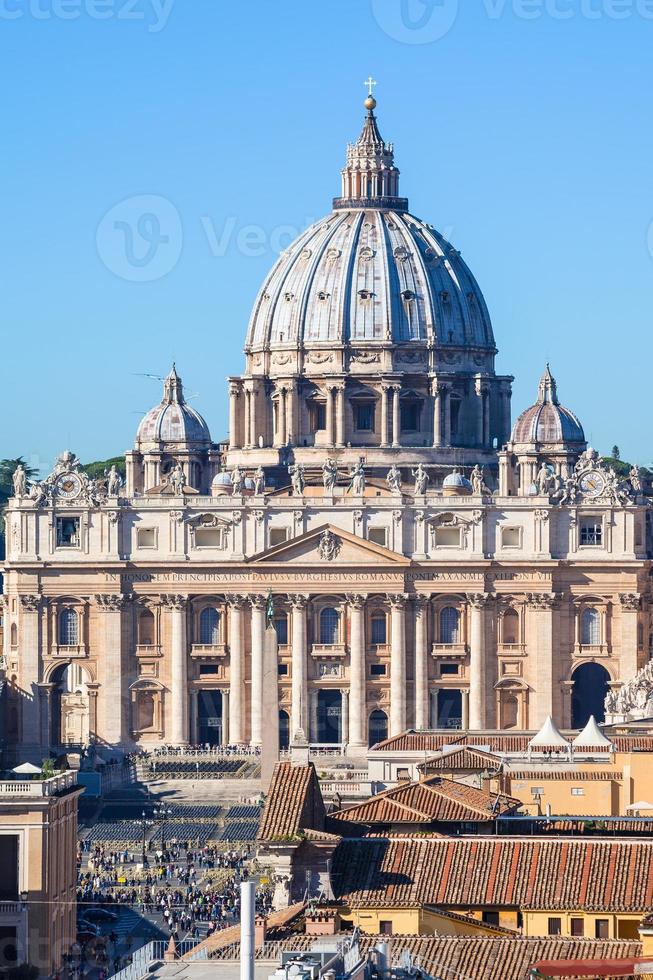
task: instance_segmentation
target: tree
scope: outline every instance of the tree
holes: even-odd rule
[[[618,446],[614,444],[611,451],[611,455],[612,459],[617,460],[621,459],[620,458],[620,451]]]
[[[19,465],[23,465],[28,480],[34,480],[38,475],[37,470],[33,467],[28,465],[22,456],[14,459],[4,459],[0,460],[0,509],[4,509],[9,498],[13,496],[13,484],[12,480],[13,474]]]
[[[106,471],[110,469],[112,465],[115,465],[118,471],[124,479],[126,471],[125,456],[119,456],[101,461],[95,461],[87,464],[83,464],[82,468],[91,479],[100,479],[104,477]]]

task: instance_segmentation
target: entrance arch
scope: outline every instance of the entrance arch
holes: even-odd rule
[[[604,702],[609,689],[610,675],[604,666],[594,662],[589,662],[580,665],[573,673],[572,714],[571,724],[572,728],[583,728],[592,714],[599,724],[605,720]]]
[[[61,745],[83,747],[90,743],[90,701],[87,686],[91,679],[86,669],[79,664],[73,662],[59,665],[51,675],[52,690],[51,701],[51,709],[50,740],[52,745]]]
[[[317,720],[318,724],[317,741],[322,744],[340,744],[342,737],[342,696],[340,690],[320,690],[318,694],[317,707]]]

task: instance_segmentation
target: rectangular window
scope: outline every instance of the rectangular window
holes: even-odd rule
[[[80,519],[77,517],[60,517],[56,519],[56,543],[57,547],[65,547],[76,548],[80,546]]]
[[[580,797],[584,796],[584,792],[585,792],[583,787],[572,787],[571,790],[571,795],[573,796]]]
[[[199,671],[200,676],[218,675],[219,671],[218,665],[210,664],[200,664]]]
[[[610,938],[609,933],[609,919],[595,919],[595,939],[606,939]]]
[[[560,917],[548,917],[548,935],[553,936],[561,935],[562,928],[561,919]]]
[[[387,633],[386,616],[374,616],[371,620],[371,645],[385,645],[387,642]]]
[[[288,674],[288,665],[283,663],[279,663],[281,664],[278,664],[278,675],[281,676],[287,676]]]
[[[521,548],[521,529],[517,527],[503,527],[501,533],[501,542],[503,548]]]
[[[461,545],[461,532],[459,528],[440,527],[436,529],[436,547],[454,547],[459,548]]]
[[[452,663],[441,663],[440,666],[440,676],[459,675],[459,665]]]
[[[357,405],[355,409],[355,426],[358,431],[363,431],[370,432],[374,431],[374,403],[370,402],[365,402]]]
[[[136,533],[137,537],[137,548],[141,549],[150,548],[156,548],[156,532],[154,528],[139,528]]]
[[[542,787],[531,787],[531,795],[534,797],[540,797],[544,795],[544,788]]]
[[[420,428],[420,405],[416,402],[409,402],[401,405],[401,430],[407,432],[417,432]]]
[[[602,546],[602,523],[600,518],[588,518],[581,521],[580,536],[580,542],[581,546]]]
[[[274,619],[274,626],[277,636],[277,641],[278,645],[288,645],[288,622],[287,617],[284,616]]]
[[[322,431],[326,429],[326,404],[323,402],[314,402],[311,406],[310,414],[311,426],[313,432]]]
[[[288,538],[288,530],[285,528],[271,528],[269,534],[270,547],[284,543]]]
[[[570,920],[570,931],[572,937],[584,937],[584,919],[580,917],[572,917]]]
[[[195,546],[198,548],[211,548],[222,549],[224,546],[224,532],[223,528],[198,528],[195,532]]]
[[[397,772],[397,780],[410,780],[410,772],[408,768],[398,767]]]
[[[499,919],[499,913],[495,911],[482,911],[482,921],[487,924],[492,925],[498,926],[500,924]]]
[[[384,676],[386,673],[386,664],[370,664],[370,675],[373,677]]]
[[[379,925],[379,933],[383,935],[393,935],[393,924],[391,920],[380,920]]]
[[[374,527],[368,529],[368,539],[374,543],[386,547],[387,545],[387,528]]]

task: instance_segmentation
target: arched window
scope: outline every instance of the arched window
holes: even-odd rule
[[[274,626],[277,636],[277,641],[278,645],[288,645],[288,619],[286,614],[282,613],[275,617],[274,622]]]
[[[368,733],[368,743],[370,747],[388,738],[388,717],[384,711],[377,709],[372,711],[369,718]]]
[[[596,608],[590,607],[583,610],[581,620],[581,643],[584,645],[600,645],[600,616],[599,612]]]
[[[63,646],[74,646],[79,644],[79,624],[77,612],[71,608],[66,608],[61,611],[59,618],[59,644]]]
[[[138,644],[141,646],[154,646],[155,624],[154,615],[151,610],[145,609],[140,613],[138,621]]]
[[[516,610],[509,609],[504,613],[503,620],[503,644],[508,645],[515,645],[519,643],[519,616]]]
[[[10,631],[10,643],[12,647],[16,647],[18,644],[18,634],[17,627],[16,623],[12,623]]]
[[[326,607],[320,612],[319,627],[320,643],[327,645],[334,645],[338,643],[339,631],[339,615],[336,609],[332,607]]]
[[[385,614],[377,613],[372,616],[371,621],[371,645],[385,645],[387,642],[387,620]]]
[[[583,728],[592,714],[598,723],[602,723],[605,719],[604,702],[609,690],[610,676],[607,671],[602,665],[595,663],[583,663],[575,670],[572,676],[573,681],[572,706],[572,728]]]
[[[207,607],[201,611],[199,624],[200,630],[200,643],[204,645],[218,645],[220,641],[220,615],[217,609],[211,607]]]
[[[460,619],[458,610],[453,607],[444,607],[440,613],[440,643],[445,644],[458,644],[460,633],[459,625]]]

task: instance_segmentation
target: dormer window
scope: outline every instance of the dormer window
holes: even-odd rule
[[[363,288],[362,290],[359,290],[358,294],[361,301],[369,301],[372,297],[372,292]]]
[[[325,301],[329,299],[330,294],[327,293],[321,290],[318,294],[318,299],[321,301]]]

